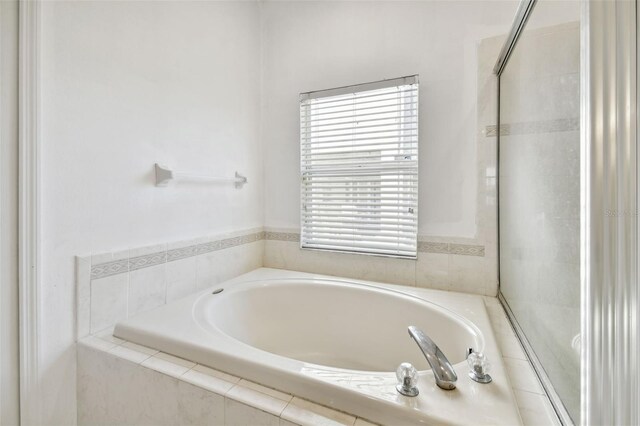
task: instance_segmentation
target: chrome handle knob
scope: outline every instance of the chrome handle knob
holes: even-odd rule
[[[476,352],[470,348],[468,354],[467,358],[467,362],[470,368],[469,377],[473,380],[479,383],[486,384],[492,382],[492,377],[488,374],[491,368],[491,365],[488,360],[486,356],[481,352]]]
[[[415,397],[420,393],[417,387],[418,377],[418,373],[415,367],[411,364],[407,362],[402,362],[399,366],[396,371],[396,376],[398,380],[398,384],[396,385],[396,389],[400,394],[411,397]]]

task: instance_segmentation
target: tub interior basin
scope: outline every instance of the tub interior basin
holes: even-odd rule
[[[381,372],[393,372],[401,362],[410,362],[420,370],[426,370],[430,368],[416,343],[410,338],[407,329],[411,324],[419,327],[438,345],[452,364],[464,361],[467,347],[482,351],[484,345],[481,333],[470,321],[439,306],[409,294],[368,285],[328,280],[299,281],[292,279],[239,284],[216,294],[206,294],[195,304],[193,313],[197,323],[206,330],[213,332],[219,331],[234,339],[261,350],[312,364],[350,370]]]

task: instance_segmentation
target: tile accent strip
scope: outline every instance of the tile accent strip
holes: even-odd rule
[[[167,255],[166,251],[158,253],[152,253],[152,254],[134,257],[129,259],[129,271],[132,271],[161,264],[166,262]]]
[[[274,232],[265,232],[265,239],[268,240],[286,241],[293,242],[300,242],[300,233]]]
[[[458,255],[485,257],[485,247],[481,245],[475,245],[455,243],[429,242],[427,241],[418,241],[418,252],[427,253],[434,253]]]
[[[300,233],[261,231],[235,237],[211,241],[130,258],[96,264],[91,266],[91,279],[94,280],[170,262],[195,256],[206,253],[230,248],[262,240],[268,240],[292,242],[300,242]],[[485,246],[463,244],[419,241],[418,246],[418,252],[429,253],[437,253],[485,257]]]
[[[418,241],[418,252],[429,253],[436,253],[485,257],[485,247],[481,245],[474,245],[454,243],[438,242]],[[268,240],[292,242],[300,242],[300,233],[276,232],[271,232],[267,231],[265,234],[265,239]]]
[[[92,266],[91,271],[91,279],[94,279],[106,277],[122,273],[125,273],[129,271],[129,259],[124,259],[120,260],[103,263]]]
[[[504,136],[509,135],[534,134],[537,133],[549,133],[567,131],[575,131],[579,130],[579,118],[570,118],[549,120],[528,122],[508,123],[500,125],[500,135]],[[485,127],[485,137],[493,137],[497,136],[497,125],[489,125]]]
[[[418,252],[433,253],[449,254],[450,252],[449,243],[418,241]]]
[[[261,231],[235,237],[211,241],[207,242],[170,250],[152,253],[146,255],[92,265],[91,272],[91,279],[94,280],[153,266],[202,254],[263,240],[265,237],[265,232]]]
[[[476,256],[485,257],[485,247],[480,245],[476,245],[458,244],[451,243],[449,246],[449,254],[459,255]]]

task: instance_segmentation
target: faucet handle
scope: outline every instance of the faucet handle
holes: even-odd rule
[[[473,380],[480,383],[486,384],[491,382],[492,380],[491,376],[488,374],[491,368],[491,364],[489,362],[486,356],[481,352],[475,352],[472,348],[468,348],[467,362],[470,368],[469,377]]]
[[[417,386],[418,378],[418,373],[415,367],[411,364],[407,362],[402,362],[399,366],[396,371],[396,376],[398,380],[398,384],[396,386],[396,390],[403,395],[413,397],[417,396],[419,393]]]

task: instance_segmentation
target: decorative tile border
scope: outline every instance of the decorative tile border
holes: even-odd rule
[[[418,252],[427,253],[434,253],[458,255],[469,256],[474,256],[485,257],[485,247],[481,245],[476,245],[456,243],[430,242],[428,241],[418,241]]]
[[[481,245],[475,245],[455,243],[421,241],[418,242],[418,252],[427,253],[435,253],[485,257],[485,247]],[[273,232],[267,231],[265,234],[265,239],[268,240],[292,242],[300,242],[300,233],[280,232]]]
[[[450,252],[449,243],[418,241],[418,252],[430,253],[434,253],[449,254]]]
[[[293,242],[300,242],[300,233],[276,232],[265,232],[265,239],[268,240],[286,241]]]
[[[129,271],[132,271],[161,264],[166,262],[167,256],[166,250],[163,252],[129,258]]]
[[[187,258],[214,251],[226,249],[262,240],[300,242],[300,233],[284,232],[260,231],[244,235],[201,243],[179,248],[172,249],[124,259],[100,263],[91,266],[91,279],[94,280],[141,269]],[[418,252],[429,253],[437,253],[485,257],[485,246],[451,243],[420,241],[418,245]]]
[[[567,131],[575,131],[579,130],[579,118],[571,118],[515,123],[508,123],[500,125],[500,136],[541,133],[549,133]],[[485,127],[485,137],[493,137],[497,136],[498,130],[498,125],[489,125]]]
[[[98,264],[91,267],[91,279],[95,279],[102,278],[122,273],[125,273],[129,271],[129,261],[130,260],[126,259]]]
[[[194,256],[200,254],[197,249],[199,245],[193,245],[181,248],[171,249],[167,251],[167,262],[179,260]]]
[[[91,279],[94,280],[149,267],[206,253],[229,248],[262,240],[265,238],[265,231],[251,233],[244,235],[196,244],[180,248],[172,249],[124,259],[96,264],[91,266]]]
[[[459,244],[449,243],[449,254],[460,255],[472,256],[476,256],[485,257],[485,247],[480,245],[475,245]]]

